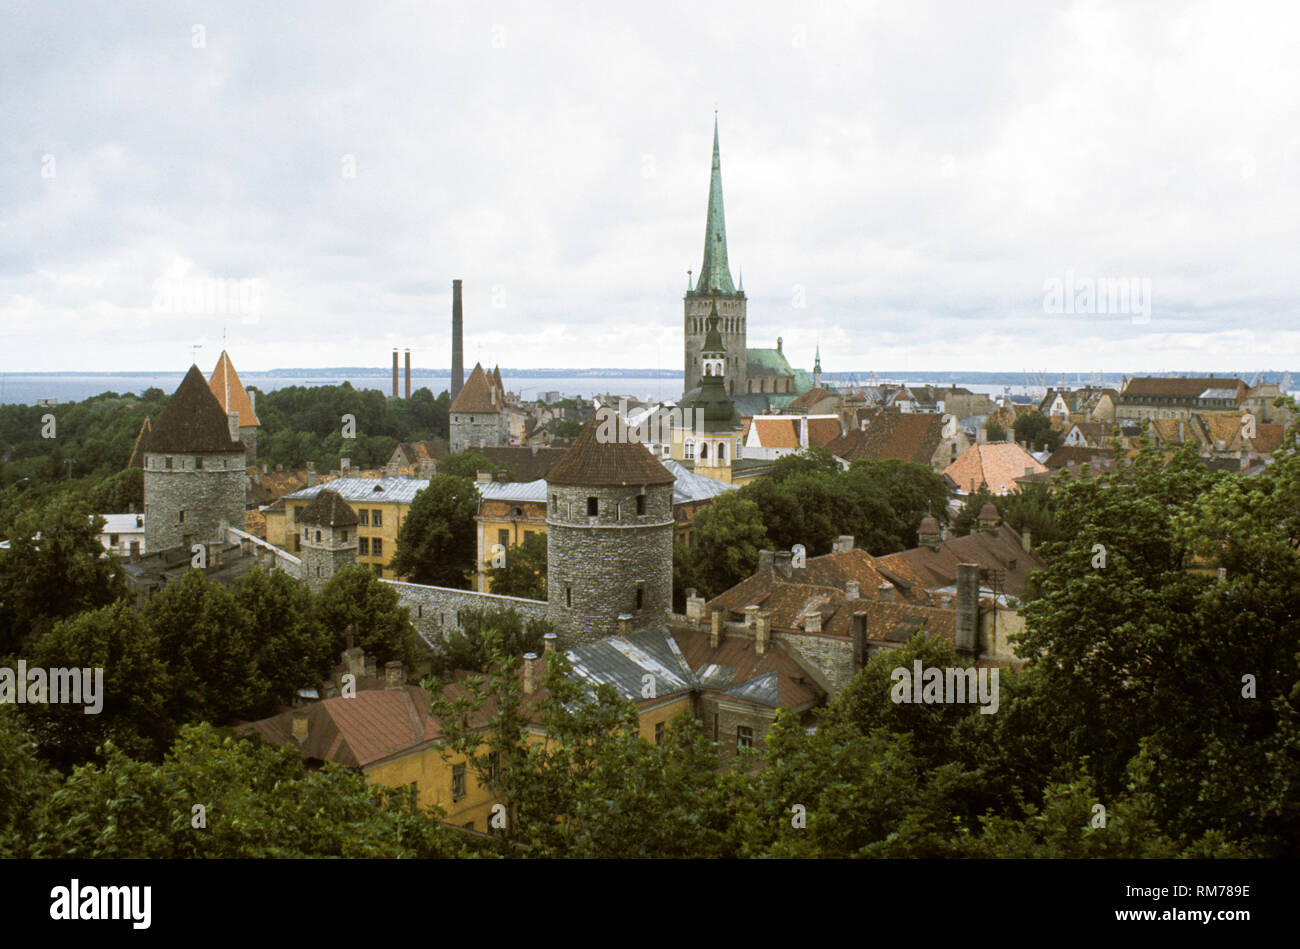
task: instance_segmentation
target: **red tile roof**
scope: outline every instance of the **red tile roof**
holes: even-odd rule
[[[476,363],[473,370],[449,408],[449,412],[471,414],[500,413],[503,407],[502,395],[496,388],[495,379],[483,370],[481,363]]]
[[[239,425],[256,427],[261,426],[251,401],[226,351],[224,349],[209,379],[209,386],[225,412],[237,412],[239,416]]]
[[[1039,474],[1048,470],[1019,445],[1014,443],[993,443],[972,446],[944,470],[943,474],[949,477],[957,486],[958,490],[968,493],[975,493],[984,483],[994,495],[999,495],[1013,492],[1016,488],[1016,479],[1025,476],[1027,468]]]

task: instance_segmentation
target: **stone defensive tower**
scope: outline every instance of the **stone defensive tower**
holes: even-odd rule
[[[700,272],[686,292],[684,311],[684,392],[690,392],[700,385],[703,373],[702,350],[708,330],[707,322],[715,305],[719,321],[719,334],[725,350],[727,388],[728,394],[745,393],[747,384],[746,341],[747,300],[742,287],[734,286],[729,268],[721,179],[718,129],[715,117],[711,178],[706,217],[705,249]]]
[[[322,489],[315,498],[303,511],[298,522],[302,534],[300,554],[303,566],[302,577],[315,594],[342,568],[357,562],[358,548],[358,517],[344,499],[332,490]]]
[[[225,413],[197,366],[192,366],[158,420],[143,439],[144,470],[145,548],[152,551],[218,541],[223,524],[243,529],[246,494],[245,446],[239,439],[239,412]]]
[[[653,628],[664,624],[672,593],[673,486],[676,478],[641,444],[633,442],[602,443],[597,436],[599,426],[593,418],[547,475],[548,617],[555,626],[564,648],[617,634],[620,614],[630,614],[633,628]]]

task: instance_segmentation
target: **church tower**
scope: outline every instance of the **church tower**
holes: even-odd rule
[[[719,320],[719,331],[724,350],[727,394],[745,393],[747,382],[746,349],[746,298],[742,288],[733,284],[728,261],[720,166],[720,154],[717,120],[715,116],[712,164],[707,210],[704,255],[699,275],[689,284],[684,300],[684,391],[689,392],[701,384],[703,376],[702,351],[708,329],[707,322],[715,307]]]
[[[693,463],[694,473],[728,483],[732,483],[732,463],[740,454],[743,434],[740,418],[728,393],[727,378],[728,374],[727,355],[719,328],[720,320],[715,300],[706,322],[706,333],[700,360],[703,372],[697,394],[682,403],[684,429],[674,429],[671,453],[675,460]]]

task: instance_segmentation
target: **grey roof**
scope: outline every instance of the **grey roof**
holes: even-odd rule
[[[694,688],[695,679],[675,640],[664,630],[636,632],[627,638],[612,636],[568,650],[566,654],[575,678],[592,688],[599,684],[611,684],[623,699],[642,701],[643,675],[654,675],[656,698],[662,698]]]
[[[1237,390],[1225,388],[1210,388],[1202,392],[1198,397],[1200,399],[1218,399],[1235,400],[1237,396]]]
[[[672,459],[665,459],[662,464],[676,477],[673,500],[674,504],[679,504],[711,498],[735,489],[732,485],[694,473]]]
[[[423,480],[398,477],[373,478],[345,477],[304,488],[287,495],[285,499],[306,500],[315,498],[320,491],[327,489],[335,492],[348,502],[373,502],[410,503],[429,482]]]
[[[772,707],[779,707],[778,673],[774,671],[761,676],[751,679],[725,690],[723,694]]]
[[[547,499],[547,485],[546,478],[525,482],[490,482],[477,485],[481,498],[488,500],[520,501],[545,503]]]

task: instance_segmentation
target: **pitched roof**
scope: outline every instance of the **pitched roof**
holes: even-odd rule
[[[425,460],[440,460],[450,454],[445,439],[435,438],[431,440],[406,442],[401,442],[394,448],[394,457],[399,450],[411,464]]]
[[[476,363],[473,370],[449,408],[449,412],[470,414],[485,413],[500,413],[502,409],[502,397],[496,387],[494,378],[483,370],[481,363]]]
[[[750,429],[756,436],[760,445],[766,448],[800,448],[799,435],[799,420],[793,417],[777,416],[756,416],[751,420]]]
[[[531,481],[545,478],[551,469],[564,455],[567,449],[559,447],[549,447],[537,446],[535,452],[533,446],[491,446],[471,449],[472,452],[487,458],[495,464],[509,469],[517,481]]]
[[[792,400],[788,408],[813,408],[817,403],[827,399],[835,399],[836,397],[834,393],[823,387],[818,386],[810,389]]]
[[[316,702],[307,707],[307,738],[300,744],[293,739],[294,710],[242,726],[236,731],[256,733],[268,743],[297,746],[306,758],[337,763],[349,767],[364,768],[381,760],[431,744],[439,735],[439,723],[429,714],[430,700],[427,692],[413,684],[397,689],[363,689],[348,697],[336,697]]]
[[[764,655],[758,655],[754,639],[743,636],[724,636],[716,649],[711,647],[708,628],[673,626],[671,631],[688,665],[702,689],[720,691],[732,697],[771,707],[778,707],[799,711],[821,703],[827,694],[785,650],[780,642],[774,642]]]
[[[810,447],[826,447],[838,438],[843,433],[843,426],[838,416],[807,416],[808,443]]]
[[[325,489],[320,491],[302,512],[299,518],[301,522],[323,526],[342,527],[358,525],[358,517],[344,499],[336,491]]]
[[[127,467],[144,467],[144,450],[143,446],[151,429],[150,417],[146,416],[142,422],[134,441],[132,451],[128,461]]]
[[[594,486],[672,484],[675,479],[659,460],[653,456],[645,445],[636,442],[616,441],[602,444],[597,437],[599,426],[594,416],[586,425],[562,458],[551,468],[546,477],[548,484]]]
[[[192,365],[181,384],[173,395],[158,422],[145,437],[143,449],[147,452],[246,452],[242,442],[232,440],[227,416],[196,365]]]
[[[957,485],[958,490],[969,493],[977,491],[981,484],[986,484],[992,493],[998,495],[1009,493],[1016,489],[1016,479],[1026,476],[1026,469],[1031,469],[1033,473],[1040,473],[1048,470],[1017,443],[1002,442],[972,446],[942,472]]]
[[[1205,390],[1220,389],[1229,389],[1232,393],[1222,397],[1244,397],[1246,390],[1245,383],[1238,378],[1216,377],[1198,377],[1192,378],[1170,377],[1136,377],[1130,380],[1121,394],[1121,398],[1128,399],[1138,396],[1146,396],[1160,398],[1198,398]]]
[[[836,455],[849,462],[863,458],[877,460],[900,460],[925,465],[929,464],[942,439],[944,416],[930,413],[906,413],[895,411],[882,411],[875,414],[862,432],[850,432],[832,441],[827,447]]]
[[[223,350],[208,382],[210,388],[225,412],[239,412],[239,426],[259,427],[260,423],[253,408],[252,402],[243,386],[227,352]]]
[[[937,550],[923,546],[887,555],[877,562],[886,569],[907,570],[921,576],[926,589],[935,590],[950,586],[956,582],[958,563],[975,563],[985,568],[1003,571],[1002,592],[1017,596],[1024,592],[1031,572],[1046,565],[1036,553],[1024,551],[1019,533],[1005,523],[1001,523],[994,534],[978,529],[965,536],[949,538],[940,542]]]

